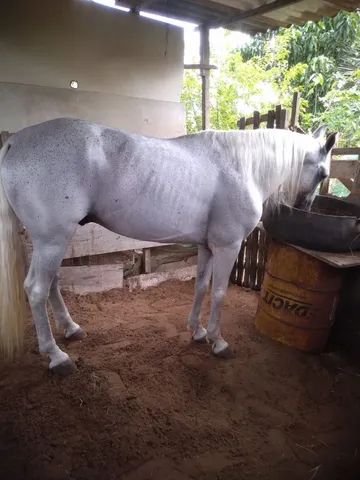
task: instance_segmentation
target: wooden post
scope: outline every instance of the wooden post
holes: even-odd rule
[[[273,110],[269,110],[267,114],[267,128],[274,128],[275,116],[275,111]]]
[[[280,126],[276,128],[287,129],[288,129],[289,125],[289,111],[286,109],[281,109],[280,114]]]
[[[282,111],[281,105],[277,105],[275,111],[275,128],[281,128],[281,109]]]
[[[294,92],[293,97],[291,115],[290,122],[290,126],[294,129],[297,127],[299,118],[300,106],[300,100],[301,96],[300,92]]]
[[[246,126],[246,119],[247,118],[243,117],[238,121],[238,128],[241,130],[245,130]]]
[[[254,111],[253,114],[253,129],[258,129],[260,126],[260,113],[258,111]]]
[[[151,252],[150,248],[146,248],[143,250],[144,256],[144,272],[147,274],[151,273]]]
[[[204,130],[210,128],[210,112],[209,89],[209,84],[210,74],[209,70],[210,58],[209,30],[209,27],[205,25],[201,25],[199,28],[200,32],[200,64],[208,67],[200,70],[200,73],[202,81],[202,129]]]

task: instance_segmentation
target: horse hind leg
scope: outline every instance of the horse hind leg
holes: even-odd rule
[[[56,241],[47,239],[42,236],[37,238],[32,235],[33,243],[33,253],[30,268],[24,286],[29,300],[38,341],[40,353],[47,354],[50,359],[49,367],[52,372],[64,375],[71,373],[75,367],[69,356],[58,347],[53,336],[47,312],[47,303],[52,283],[57,273],[66,250],[66,248],[70,235],[60,234],[56,234]]]
[[[197,273],[195,288],[195,296],[191,312],[188,319],[188,327],[192,334],[193,341],[200,342],[206,342],[207,330],[201,325],[200,316],[201,306],[210,282],[212,271],[212,254],[210,250],[203,246],[199,246],[198,250]]]
[[[59,285],[59,276],[60,275],[56,274],[53,280],[50,288],[49,299],[54,315],[55,319],[55,323],[58,331],[62,332],[67,340],[70,341],[82,340],[86,337],[86,333],[82,329],[77,323],[73,321],[69,312],[62,297]]]

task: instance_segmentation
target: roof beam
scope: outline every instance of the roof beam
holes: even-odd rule
[[[264,4],[252,9],[244,11],[234,16],[227,21],[223,18],[221,18],[216,22],[210,24],[209,27],[214,28],[220,27],[225,25],[227,27],[246,19],[259,15],[265,14],[273,11],[290,5],[296,3],[298,3],[303,0],[276,0],[271,3]]]

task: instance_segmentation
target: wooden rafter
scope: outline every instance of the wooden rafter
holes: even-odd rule
[[[265,4],[259,6],[242,12],[232,17],[230,21],[225,26],[230,26],[234,24],[258,15],[262,15],[273,11],[290,5],[296,3],[298,3],[303,0],[276,0],[272,2]],[[219,19],[218,22],[210,25],[211,28],[215,28],[224,25],[224,19]]]
[[[136,12],[142,9],[153,13],[195,23],[199,25],[207,25],[210,29],[222,26],[231,29],[246,31],[251,34],[281,27],[286,27],[291,24],[299,25],[309,20],[316,21],[326,15],[333,16],[341,10],[354,10],[360,7],[360,0],[313,0],[311,6],[304,0],[273,0],[269,4],[269,0],[259,0],[255,3],[248,0],[241,0],[230,2],[223,0],[115,0],[118,5],[125,6]]]

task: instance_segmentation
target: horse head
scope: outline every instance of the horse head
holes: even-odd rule
[[[310,209],[316,193],[317,188],[321,182],[325,180],[329,175],[330,171],[331,151],[338,139],[338,133],[331,133],[326,137],[326,126],[320,126],[313,134],[313,138],[317,141],[313,143],[314,146],[307,153],[305,157],[299,181],[297,197],[293,207],[306,210]]]

